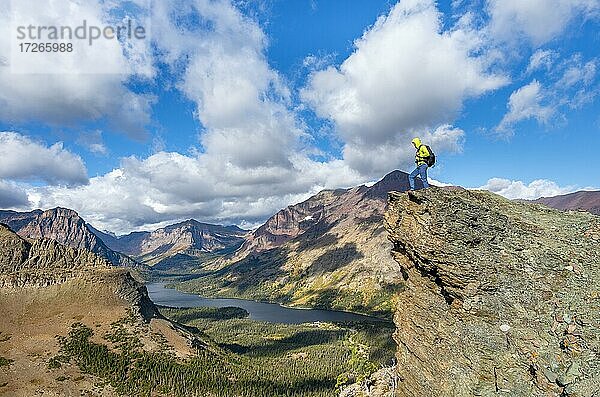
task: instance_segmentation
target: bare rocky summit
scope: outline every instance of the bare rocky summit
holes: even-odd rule
[[[116,266],[136,267],[140,265],[130,258],[107,247],[105,243],[92,232],[84,220],[73,210],[58,207],[47,211],[35,210],[30,212],[0,211],[0,222],[4,223],[21,236],[34,239],[39,238],[51,239],[71,247],[85,249],[97,254],[106,259]]]
[[[600,395],[600,255],[600,218],[587,213],[566,213],[536,205],[511,202],[488,192],[431,188],[415,192],[390,194],[385,222],[393,248],[392,253],[404,276],[406,287],[399,295],[395,317],[399,382],[393,394],[397,396],[509,396],[513,397],[550,396],[592,397]]]

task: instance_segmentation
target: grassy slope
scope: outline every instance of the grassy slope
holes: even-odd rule
[[[0,368],[0,395],[5,395],[29,397],[36,394],[36,390],[43,390],[45,394],[51,396],[78,395],[82,392],[94,389],[95,379],[80,372],[77,368],[69,367],[58,369],[47,369],[47,362],[50,357],[58,352],[58,345],[54,335],[66,333],[73,321],[81,321],[93,327],[100,333],[108,330],[111,323],[126,315],[128,305],[115,296],[110,287],[103,284],[83,284],[74,280],[60,285],[37,289],[33,288],[13,291],[0,290],[0,312],[2,316],[0,323],[0,355],[15,361]],[[109,396],[114,394],[107,388],[104,395]]]

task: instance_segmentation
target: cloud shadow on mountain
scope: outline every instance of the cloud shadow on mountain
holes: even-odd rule
[[[339,248],[334,248],[324,253],[315,260],[312,263],[309,268],[309,273],[320,273],[331,272],[344,266],[347,265],[356,260],[362,259],[364,255],[358,251],[355,243],[348,243]]]

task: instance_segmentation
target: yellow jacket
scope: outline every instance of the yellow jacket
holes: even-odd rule
[[[412,142],[416,149],[417,149],[415,159],[415,163],[419,166],[423,164],[427,164],[426,159],[426,158],[430,156],[430,154],[425,145],[424,146],[419,138],[413,138]]]

